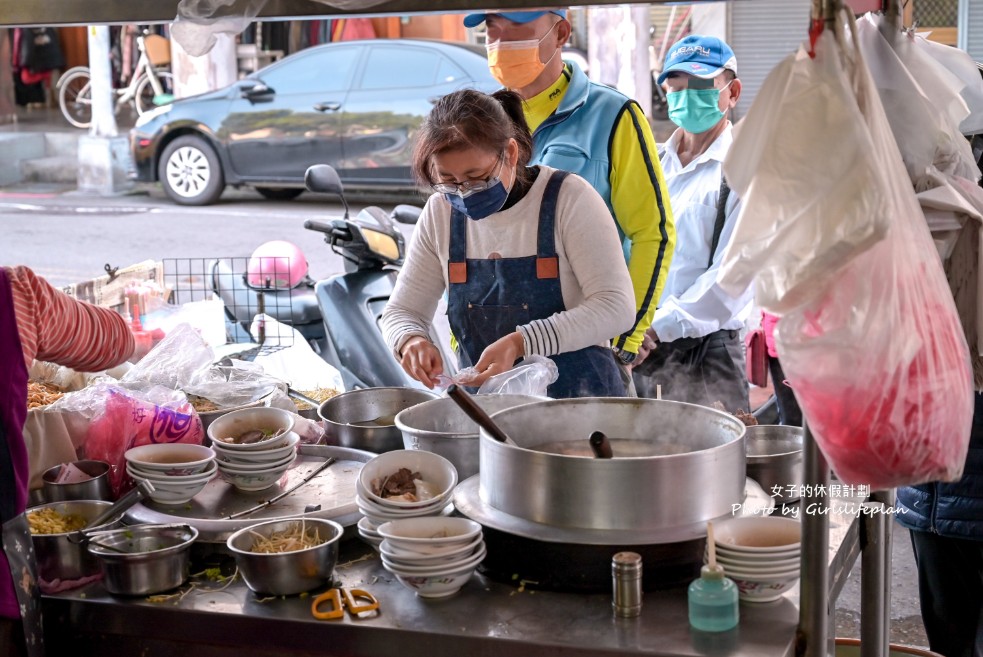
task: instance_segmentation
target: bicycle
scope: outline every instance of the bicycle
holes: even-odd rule
[[[169,44],[166,38],[145,31],[136,37],[140,56],[136,68],[127,86],[121,89],[115,89],[115,111],[117,115],[124,104],[131,104],[138,116],[173,100],[173,75],[168,71],[157,71],[156,66],[164,66],[170,64]],[[88,66],[78,66],[70,69],[62,75],[57,85],[60,109],[68,122],[77,128],[88,128],[92,122],[91,73]]]

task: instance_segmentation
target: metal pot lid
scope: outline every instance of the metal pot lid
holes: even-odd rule
[[[673,543],[691,540],[705,536],[707,530],[704,522],[655,530],[626,530],[570,528],[538,523],[510,515],[491,506],[480,497],[480,475],[474,475],[458,485],[455,489],[453,497],[454,504],[460,513],[485,526],[504,532],[536,540],[555,543],[593,545],[637,545]],[[758,483],[748,477],[745,488],[745,496],[739,516],[768,515],[775,505],[775,500],[764,491]],[[722,520],[732,516],[728,514],[713,521]]]
[[[295,517],[321,518],[333,520],[345,527],[355,525],[362,516],[355,503],[355,484],[362,466],[377,455],[371,452],[334,446],[316,445],[300,445],[298,457],[278,484],[262,491],[248,493],[237,490],[217,475],[188,503],[174,506],[157,504],[151,501],[136,503],[123,518],[127,524],[187,523],[199,531],[199,542],[222,543],[236,530],[263,521]],[[286,490],[324,462],[327,458],[336,458],[336,462],[295,491],[267,507],[247,516],[228,520],[228,516],[255,506]],[[311,505],[319,506],[318,510],[306,511]]]

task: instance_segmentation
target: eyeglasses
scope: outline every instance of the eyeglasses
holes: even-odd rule
[[[493,186],[499,182],[501,171],[504,165],[504,154],[498,159],[499,165],[498,172],[485,178],[471,179],[459,183],[455,182],[446,182],[432,183],[431,186],[436,192],[445,193],[458,193],[464,195],[468,195],[483,191]]]

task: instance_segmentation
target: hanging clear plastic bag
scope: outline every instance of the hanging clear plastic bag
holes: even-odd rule
[[[861,114],[873,158],[884,175],[877,206],[864,205],[864,210],[886,220],[890,227],[885,239],[828,274],[829,285],[807,303],[786,313],[777,324],[775,337],[784,370],[818,444],[839,478],[847,484],[868,484],[875,490],[930,481],[959,479],[966,455],[973,412],[973,384],[968,348],[943,269],[902,161],[871,76],[858,51],[845,47],[845,38],[826,30],[818,41],[815,67],[836,65],[856,78],[856,96],[852,104]]]
[[[854,81],[835,56],[811,59],[804,48],[784,60],[767,77],[745,118],[735,128],[735,139],[723,166],[730,187],[743,201],[738,223],[723,255],[718,282],[732,296],[740,295],[754,282],[756,303],[766,310],[779,315],[822,292],[831,282],[838,269],[885,237],[890,218],[877,210],[886,204],[884,175],[854,96]]]
[[[196,330],[187,324],[179,324],[143,358],[128,371],[120,380],[121,384],[130,389],[139,390],[160,386],[174,390],[182,390],[211,366],[215,357],[214,352]]]

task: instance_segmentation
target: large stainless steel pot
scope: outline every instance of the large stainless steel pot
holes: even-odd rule
[[[395,415],[407,408],[439,397],[438,393],[427,390],[401,387],[378,387],[352,390],[328,399],[319,406],[318,415],[322,418],[329,444],[381,453],[403,448],[402,434],[394,422]]]
[[[594,398],[542,401],[494,413],[493,418],[518,445],[496,442],[482,429],[480,441],[480,497],[492,507],[511,516],[555,527],[592,530],[614,530],[646,537],[645,543],[692,539],[704,534],[706,521],[730,515],[734,505],[743,502],[745,491],[744,423],[729,414],[697,405],[652,399]],[[603,431],[612,443],[615,459],[592,459],[587,437],[594,431]],[[666,540],[651,540],[664,534]]]
[[[454,400],[449,398],[441,398],[425,402],[400,412],[395,419],[396,426],[402,431],[403,445],[406,449],[417,449],[434,452],[450,460],[457,469],[461,481],[477,473],[479,469],[479,426],[465,414]],[[548,399],[540,396],[514,394],[473,395],[474,401],[489,414],[521,405]]]

